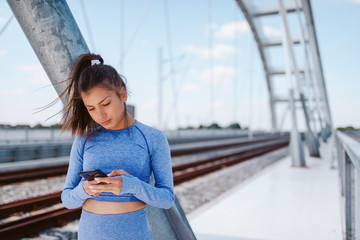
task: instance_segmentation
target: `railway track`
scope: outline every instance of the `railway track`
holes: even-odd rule
[[[360,131],[358,130],[343,130],[342,132],[349,136],[355,140],[359,142],[360,142]]]
[[[203,175],[241,162],[246,160],[269,152],[280,148],[289,145],[289,139],[284,139],[282,140],[276,140],[269,142],[265,143],[261,143],[251,146],[246,147],[241,150],[234,153],[208,158],[194,162],[183,164],[173,166],[173,170],[174,182],[175,185],[192,179]]]
[[[173,166],[174,184],[176,185],[189,180],[220,169],[272,151],[288,145],[289,141],[289,137],[280,138],[252,143],[252,145],[243,144],[241,150],[233,153],[204,159],[184,164],[178,164]],[[36,234],[41,231],[56,226],[61,226],[72,220],[80,218],[81,208],[75,209],[67,209],[62,206],[44,212],[12,221],[0,223],[0,236],[4,239],[15,239]],[[47,195],[10,203],[0,206],[0,219],[6,218],[15,213],[33,211],[37,209],[41,209],[61,202],[60,196],[61,192],[51,194]]]
[[[0,185],[21,181],[52,176],[63,175],[67,173],[68,164],[60,164],[62,165],[40,167],[29,169],[25,169],[8,171],[0,173]],[[250,141],[246,139],[237,140],[233,140],[226,143],[216,144],[212,143],[204,145],[188,147],[175,147],[171,149],[171,156],[173,157],[180,156],[197,153],[222,149],[233,147],[239,147],[258,143],[267,142],[279,139],[279,137],[270,136],[266,137],[260,137]]]

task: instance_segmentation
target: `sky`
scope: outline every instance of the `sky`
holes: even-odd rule
[[[159,0],[120,1],[112,0],[101,1],[97,0],[84,0],[85,15],[80,1],[68,0],[68,4],[91,51],[102,56],[106,64],[112,65],[126,78],[130,93],[128,104],[135,105],[136,118],[143,123],[163,129],[172,129],[179,127],[206,125],[216,122],[223,127],[238,121],[242,127],[249,127],[255,130],[271,130],[271,125],[266,82],[263,68],[253,36],[241,11],[234,0],[163,1]],[[334,128],[348,126],[360,127],[360,115],[356,110],[360,103],[360,59],[360,31],[358,25],[360,21],[360,0],[313,0],[312,7],[318,41]],[[0,124],[36,124],[49,125],[59,122],[59,117],[48,118],[60,111],[62,106],[60,102],[49,109],[36,113],[36,109],[45,106],[58,96],[15,18],[0,36]],[[281,37],[281,24],[270,17],[263,20],[264,31],[267,37]],[[13,14],[6,1],[0,1],[0,31]],[[158,111],[159,67],[162,71],[163,81],[163,116],[159,124]],[[278,80],[275,86],[280,96],[287,93],[288,86],[286,81]],[[274,52],[272,57],[274,66],[284,65],[284,55]],[[284,119],[283,130],[289,129],[291,125],[288,113]],[[300,128],[304,128],[301,110],[297,110]],[[162,49],[162,62],[159,61],[159,49]],[[283,112],[287,107],[283,106],[278,109]],[[294,28],[289,18],[290,30]],[[279,121],[283,114],[278,114]],[[255,2],[270,2],[259,0]]]

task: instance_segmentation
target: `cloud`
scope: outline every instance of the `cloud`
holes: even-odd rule
[[[209,37],[211,33],[212,34],[218,27],[219,26],[215,23],[211,24],[207,24],[206,27],[205,32],[207,37]]]
[[[25,77],[20,77],[23,79],[28,82],[30,82],[36,84],[42,84],[40,85],[48,84],[50,83],[49,79],[46,74],[43,68],[40,63],[31,63],[29,64],[19,64],[15,65],[15,69],[21,73],[22,73],[27,76]]]
[[[206,82],[211,84],[212,80],[212,76],[214,85],[226,84],[226,85],[230,83],[233,79],[236,73],[236,71],[234,68],[230,67],[222,66],[218,65],[211,69],[207,69],[202,72],[198,74],[198,77]]]
[[[282,31],[278,29],[273,28],[268,26],[263,26],[263,31],[266,37],[270,37],[274,38],[275,36],[275,38],[282,37]]]
[[[222,25],[219,30],[215,33],[216,37],[220,38],[229,39],[233,39],[236,35],[238,33],[240,34],[249,32],[250,29],[247,21],[235,21],[237,22],[232,22]]]
[[[243,20],[245,21],[240,21],[232,22],[222,25],[219,30],[215,33],[216,37],[224,39],[233,39],[236,35],[237,34],[241,34],[246,33],[250,31],[250,28],[247,21]],[[282,30],[280,29],[281,30],[274,28],[265,25],[264,27],[263,25],[263,31],[266,37],[282,37]],[[360,3],[360,0],[355,0],[359,1]]]
[[[195,54],[200,56],[205,59],[209,59],[212,54],[213,59],[223,59],[228,57],[234,54],[239,51],[237,49],[230,45],[222,44],[216,44],[215,46],[214,44],[212,51],[210,51],[210,48],[199,47],[190,45],[186,46],[185,47],[185,51],[191,54]]]
[[[3,49],[0,49],[0,57],[6,55],[7,51]]]
[[[228,107],[226,105],[221,102],[217,101],[216,100],[213,104],[214,109],[217,110],[221,110],[225,107]]]
[[[200,90],[201,88],[198,84],[192,83],[185,83],[185,84],[181,86],[181,91],[186,92],[196,92]]]
[[[360,4],[360,0],[348,0],[349,2],[357,4]]]
[[[358,112],[356,111],[349,111],[348,108],[344,107],[345,106],[358,106],[360,105],[360,101],[357,99],[350,99],[352,100],[348,100],[332,101],[330,102],[331,108],[332,118],[333,116],[334,127],[345,127],[347,126],[360,127],[360,120],[358,116]]]

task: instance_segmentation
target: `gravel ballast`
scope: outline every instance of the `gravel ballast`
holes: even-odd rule
[[[286,147],[246,161],[220,170],[181,184],[175,187],[175,192],[180,202],[183,209],[186,214],[190,213],[194,210],[218,197],[222,194],[228,191],[260,171],[275,162],[288,155],[288,148]]]

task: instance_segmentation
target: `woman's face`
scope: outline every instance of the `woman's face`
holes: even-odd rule
[[[114,90],[106,89],[102,87],[93,87],[90,91],[86,92],[81,92],[81,96],[85,106],[93,120],[107,129],[112,130],[116,130],[120,129],[125,128],[124,105],[127,99],[127,95],[125,89],[121,88],[120,92],[121,100],[118,96]]]

